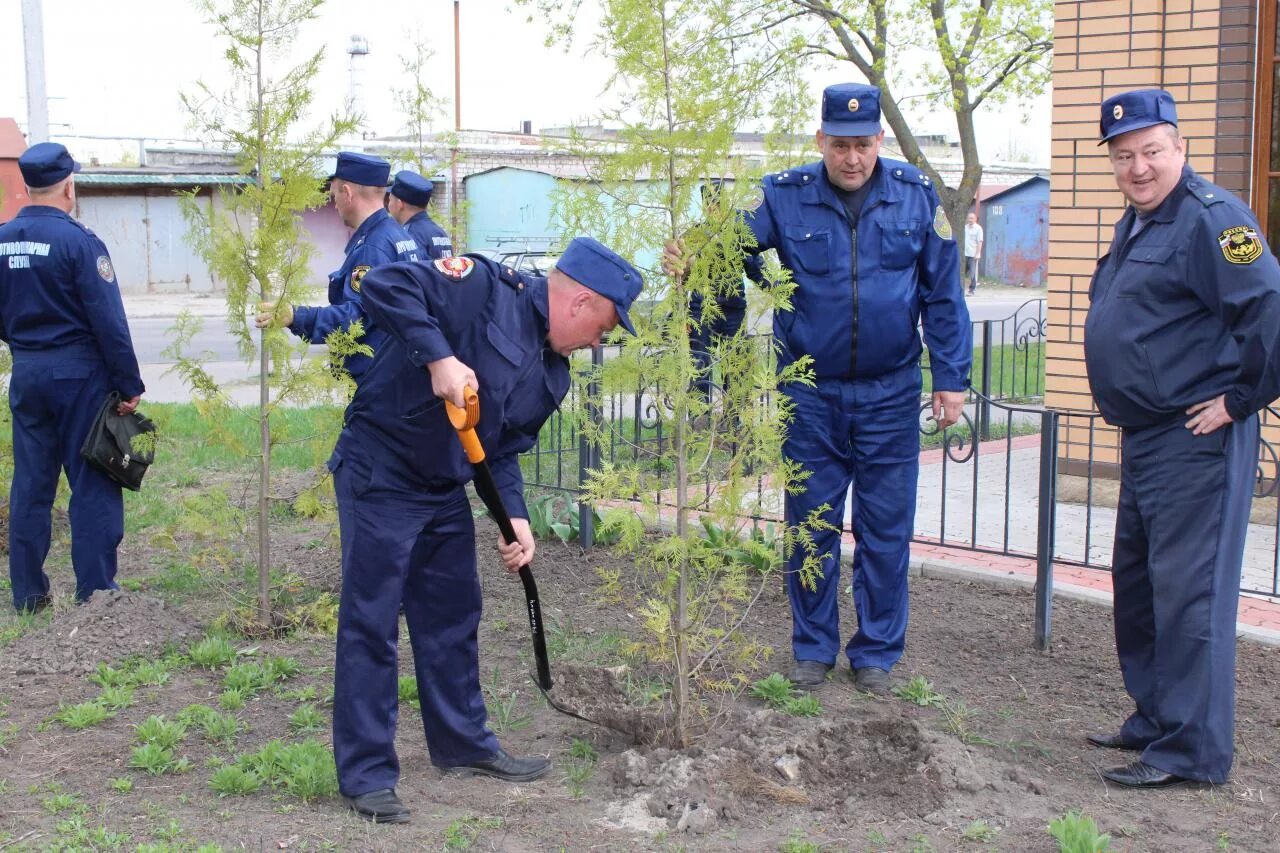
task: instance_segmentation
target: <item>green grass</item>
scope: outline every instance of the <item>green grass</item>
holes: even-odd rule
[[[1047,832],[1058,842],[1060,853],[1107,853],[1112,850],[1110,835],[1100,833],[1094,819],[1077,811],[1071,811],[1050,821]]]
[[[822,712],[819,700],[814,696],[797,691],[790,680],[778,673],[774,673],[769,676],[754,683],[751,688],[751,694],[762,699],[771,707],[789,715],[803,717],[816,716]]]

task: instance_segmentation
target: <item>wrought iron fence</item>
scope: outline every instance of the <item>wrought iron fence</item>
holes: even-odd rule
[[[1114,529],[1117,455],[1113,433],[1100,429],[1100,417],[1094,412],[1048,410],[1043,407],[1045,316],[1043,300],[1030,300],[1006,318],[974,322],[975,380],[962,421],[940,436],[929,412],[927,387],[921,410],[922,451],[915,534],[917,541],[982,552],[1035,559],[1040,591],[1050,590],[1053,563],[1108,569]],[[668,413],[661,391],[639,381],[635,388],[613,394],[593,408],[575,394],[544,428],[535,447],[523,459],[528,486],[579,495],[588,471],[606,462],[641,460],[660,469],[669,442]],[[1263,434],[1242,592],[1280,597],[1280,452]],[[1037,606],[1037,636],[1048,642],[1049,618],[1047,595]],[[584,548],[592,543],[591,510],[582,504],[579,525]],[[576,419],[588,417],[603,441],[588,442]],[[600,347],[590,355],[597,366],[615,353]],[[1280,426],[1280,412],[1268,408],[1263,420]],[[761,358],[768,358],[767,336],[760,339]],[[701,485],[710,494],[715,474]],[[1068,469],[1058,471],[1064,458]]]

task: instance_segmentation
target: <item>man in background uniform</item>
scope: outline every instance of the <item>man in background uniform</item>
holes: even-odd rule
[[[1112,565],[1116,646],[1125,686],[1136,707],[1116,732],[1089,736],[1096,745],[1139,752],[1137,761],[1102,772],[1106,779],[1128,787],[1155,788],[1190,780],[1224,783],[1233,762],[1235,656],[1238,591],[1258,453],[1258,411],[1280,396],[1280,269],[1251,210],[1231,193],[1202,179],[1188,165],[1171,94],[1148,88],[1115,95],[1102,103],[1100,127],[1118,186],[1130,204],[1093,276],[1085,328],[1086,367],[1093,397],[1106,422],[1122,429],[1122,467]]]
[[[848,490],[853,486],[852,528],[855,539],[852,586],[859,627],[845,648],[857,688],[880,695],[889,691],[889,671],[903,653],[908,613],[907,569],[914,519],[918,471],[922,341],[916,325],[922,323],[930,355],[933,415],[942,429],[960,419],[972,357],[971,329],[959,273],[959,253],[950,224],[927,177],[910,164],[881,157],[880,90],[872,85],[851,83],[830,86],[823,92],[821,122],[815,138],[823,160],[766,177],[754,204],[743,215],[761,251],[774,248],[795,282],[791,310],[774,312],[774,331],[781,367],[811,356],[814,385],[797,382],[779,388],[795,406],[782,452],[811,475],[785,498],[785,519],[790,526],[802,526],[821,505],[830,507],[820,517],[832,527],[811,534],[822,568],[812,587],[801,577],[806,549],[797,548],[787,562],[786,581],[793,614],[793,684],[810,689],[823,684],[839,655],[840,539]]]
[[[498,544],[504,565],[514,573],[534,555],[518,455],[533,445],[539,430],[570,389],[569,353],[596,344],[618,324],[634,332],[627,311],[642,287],[641,275],[623,259],[591,238],[574,239],[546,278],[523,274],[481,257],[464,256],[374,269],[365,279],[364,305],[386,337],[346,412],[345,425],[330,460],[339,512],[343,564],[333,699],[333,742],[340,790],[352,810],[374,822],[404,822],[410,814],[394,791],[400,771],[395,750],[398,614],[402,602],[412,648],[424,729],[432,764],[454,775],[485,775],[513,782],[533,781],[546,773],[551,763],[545,758],[507,755],[490,729],[479,680],[477,632],[481,611],[473,516],[464,487],[474,474],[444,407],[444,399],[463,407],[465,387],[479,392],[480,418],[476,430],[519,541]]]
[[[452,241],[444,229],[430,218],[427,209],[433,190],[433,184],[426,178],[407,169],[397,173],[389,191],[387,206],[388,212],[410,235],[428,260],[450,257],[453,253]]]
[[[381,339],[361,309],[361,281],[370,269],[386,263],[418,260],[420,256],[416,243],[384,208],[383,202],[390,166],[385,159],[356,152],[339,152],[334,174],[329,178],[331,199],[344,224],[355,231],[346,245],[343,265],[329,277],[328,306],[295,306],[265,302],[260,304],[255,324],[260,328],[277,321],[296,335],[316,344],[323,343],[328,335],[335,330],[348,330],[357,319],[363,324],[364,334],[360,341],[376,349]],[[344,366],[357,383],[370,361],[370,356],[353,355],[346,358]]]
[[[116,589],[117,549],[124,535],[124,509],[120,485],[80,456],[80,449],[109,391],[120,394],[119,414],[132,413],[144,391],[118,284],[107,248],[93,232],[70,216],[76,205],[74,173],[81,169],[63,145],[46,142],[31,146],[17,161],[32,202],[0,229],[0,335],[11,349],[13,366],[8,399],[13,418],[14,470],[9,503],[9,567],[14,606],[20,612],[37,611],[51,603],[49,580],[43,569],[51,539],[51,513],[60,469],[65,470],[71,492],[69,510],[77,601],[84,602],[97,590]]]

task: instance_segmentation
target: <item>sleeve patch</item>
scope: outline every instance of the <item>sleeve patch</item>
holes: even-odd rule
[[[437,259],[432,263],[436,270],[447,277],[456,281],[460,281],[468,276],[475,267],[474,261],[464,256]]]
[[[755,211],[764,203],[764,194],[763,187],[757,185],[753,190],[751,197],[745,201],[742,209],[746,211]]]
[[[1262,242],[1254,228],[1250,226],[1240,225],[1223,230],[1218,238],[1223,256],[1229,263],[1241,265],[1249,264],[1261,257],[1263,252]]]
[[[359,265],[352,270],[351,277],[351,288],[356,293],[360,293],[362,280],[372,267],[368,265]]]
[[[945,240],[949,240],[953,239],[953,230],[944,210],[940,204],[936,206],[933,222],[933,228],[936,234],[941,238]]]
[[[102,255],[97,258],[96,263],[96,268],[99,275],[106,282],[111,283],[115,283],[115,276],[112,264],[108,256]]]

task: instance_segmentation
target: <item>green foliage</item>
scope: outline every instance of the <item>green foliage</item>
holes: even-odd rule
[[[995,840],[1000,831],[998,827],[993,826],[984,820],[979,819],[971,822],[964,829],[961,836],[963,840],[984,843],[989,843]]]
[[[139,724],[135,725],[135,737],[140,744],[154,744],[163,748],[173,750],[186,736],[186,725],[181,721],[167,721],[163,715],[152,715]]]
[[[281,789],[305,801],[320,797],[337,795],[336,769],[332,754],[327,746],[313,740],[289,744],[277,740],[266,743],[258,752],[239,757],[234,765],[254,775],[273,788]]]
[[[77,814],[65,820],[55,823],[55,834],[51,844],[44,848],[58,853],[87,850],[119,850],[132,841],[127,833],[111,831],[104,826],[90,827],[86,825],[83,815]]]
[[[78,811],[83,810],[83,806],[78,795],[64,792],[60,792],[43,799],[41,803],[43,809],[51,815],[74,809]]]
[[[488,684],[481,684],[488,713],[488,722],[495,734],[499,735],[528,726],[532,720],[531,716],[520,711],[528,704],[522,705],[518,691],[504,690],[500,684],[499,671],[495,666]]]
[[[225,637],[218,635],[214,635],[203,638],[190,646],[188,654],[194,664],[211,669],[231,663],[236,657],[235,649]]]
[[[485,830],[498,828],[502,826],[502,820],[498,818],[488,818],[468,816],[454,821],[445,829],[445,850],[469,850]]]
[[[1058,843],[1060,853],[1106,853],[1111,850],[1111,839],[1109,835],[1100,833],[1094,819],[1074,810],[1051,820],[1048,827],[1048,832]]]
[[[67,706],[61,706],[53,718],[68,729],[81,730],[97,725],[114,715],[100,701],[89,701]]]
[[[922,676],[917,675],[912,677],[909,681],[892,688],[892,692],[899,697],[922,707],[933,707],[940,706],[946,701],[946,697],[935,691],[932,684]]]
[[[566,776],[566,783],[572,796],[576,799],[582,797],[585,792],[585,784],[594,772],[598,759],[598,754],[589,742],[575,737],[571,744],[565,770]]]
[[[134,787],[134,783],[132,779],[128,777],[113,777],[108,782],[108,787],[116,793],[125,794],[131,793]]]
[[[121,710],[132,704],[134,691],[133,686],[114,685],[103,688],[98,701],[105,707],[113,711]]]
[[[225,765],[215,770],[210,779],[210,788],[220,796],[243,796],[256,792],[261,788],[262,780],[252,770],[248,770],[236,765]]]
[[[415,710],[421,711],[421,708],[416,679],[414,676],[400,676],[398,679],[397,689],[399,702],[410,704]]]
[[[581,513],[579,504],[562,495],[547,494],[528,501],[530,529],[536,538],[547,539],[553,534],[564,543],[577,541],[581,534]],[[606,523],[604,518],[595,508],[591,509],[593,541],[596,545],[605,546],[615,544],[621,535],[621,531],[614,526]]]
[[[130,754],[129,766],[143,771],[151,775],[160,775],[168,773],[185,773],[191,769],[191,763],[189,758],[176,756],[172,748],[164,746],[159,743],[147,742],[134,748]]]
[[[226,48],[224,55],[232,83],[226,92],[215,92],[203,83],[182,98],[198,132],[234,151],[243,184],[217,192],[218,205],[207,203],[198,187],[182,197],[190,242],[225,289],[228,322],[243,359],[258,361],[261,403],[254,410],[240,410],[195,356],[186,353],[200,323],[190,316],[179,317],[169,354],[176,360],[174,369],[191,389],[214,441],[229,441],[228,424],[247,419],[256,426],[255,454],[263,462],[258,484],[258,563],[257,616],[261,629],[271,625],[269,542],[271,466],[274,446],[282,441],[272,422],[272,412],[283,404],[312,403],[350,395],[351,378],[336,379],[324,360],[306,357],[307,344],[276,325],[256,334],[251,319],[259,302],[298,305],[310,296],[310,242],[302,238],[302,212],[324,205],[321,158],[356,127],[352,119],[335,116],[315,130],[301,128],[313,107],[312,84],[321,67],[323,50],[309,54],[298,65],[283,69],[280,62],[298,47],[298,36],[315,17],[322,0],[264,0],[255,4],[236,0],[199,0],[199,5]],[[354,328],[329,336],[334,355],[368,348],[356,340],[362,330]],[[332,433],[315,441],[331,447]]]
[[[290,730],[295,734],[319,731],[325,727],[325,719],[318,709],[313,704],[303,704],[292,713],[289,719]]]
[[[816,697],[796,690],[790,680],[778,673],[774,673],[764,679],[758,680],[751,686],[751,694],[762,699],[771,707],[793,716],[816,716],[821,713],[821,705]]]

